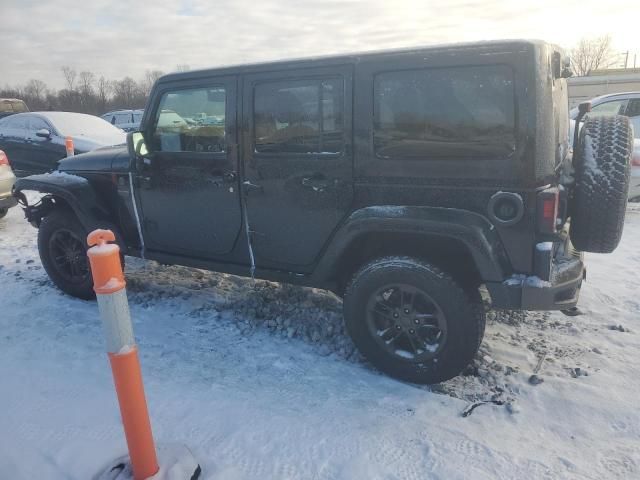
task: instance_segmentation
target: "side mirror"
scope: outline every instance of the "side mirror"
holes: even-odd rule
[[[47,129],[44,128],[37,131],[36,132],[36,136],[39,137],[49,139],[51,138],[51,132]]]
[[[134,131],[127,134],[127,144],[130,158],[141,158],[139,157],[148,158],[149,156],[149,152],[146,145],[143,133],[139,131]]]

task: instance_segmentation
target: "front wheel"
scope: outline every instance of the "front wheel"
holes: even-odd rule
[[[410,257],[384,257],[367,264],[356,273],[347,288],[344,298],[344,314],[347,329],[360,352],[377,368],[401,380],[424,384],[438,383],[458,375],[474,357],[479,347],[484,331],[484,310],[477,300],[472,300],[452,277],[430,264]]]
[[[63,210],[58,210],[45,217],[42,221],[38,233],[38,248],[42,263],[49,277],[58,288],[69,295],[83,299],[91,299],[96,297],[93,289],[93,283],[86,251],[87,247],[86,240],[88,232],[81,225],[73,213]]]

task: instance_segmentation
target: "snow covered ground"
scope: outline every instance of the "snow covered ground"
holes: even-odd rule
[[[129,259],[127,265],[128,290],[156,441],[188,444],[201,463],[204,479],[527,479],[589,479],[640,478],[640,385],[636,379],[640,364],[640,297],[637,278],[640,272],[640,208],[629,206],[622,244],[613,255],[588,255],[588,281],[583,288],[580,306],[585,315],[570,318],[558,313],[528,313],[491,312],[481,352],[466,375],[432,388],[404,384],[377,373],[360,358],[342,329],[340,300],[326,292],[239,278],[226,275]],[[24,221],[18,208],[0,222],[0,479],[90,479],[108,461],[124,453],[126,448],[102,337],[96,304],[67,297],[54,288],[40,265],[36,247],[36,231]],[[497,401],[480,405],[466,417],[461,414],[478,400]],[[544,382],[534,385],[528,380],[534,372]]]

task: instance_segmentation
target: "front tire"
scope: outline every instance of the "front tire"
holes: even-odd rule
[[[460,373],[474,357],[481,343],[485,322],[483,305],[478,305],[476,299],[472,300],[454,279],[431,264],[409,257],[384,257],[363,266],[354,276],[346,290],[344,298],[344,314],[347,329],[360,352],[378,369],[396,378],[414,383],[427,384],[437,383],[452,378]]]
[[[83,299],[91,299],[95,298],[91,273],[86,253],[87,247],[86,240],[88,233],[79,222],[73,213],[65,210],[57,210],[43,219],[38,232],[38,247],[41,261],[49,277],[58,288],[69,295]]]

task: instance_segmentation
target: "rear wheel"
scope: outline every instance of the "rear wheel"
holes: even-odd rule
[[[79,222],[73,213],[65,210],[58,210],[45,217],[42,221],[38,234],[38,249],[43,266],[54,284],[64,292],[75,297],[86,299],[91,299],[95,297],[90,269],[86,253],[87,249],[86,238],[88,233]]]
[[[409,257],[385,257],[369,263],[356,273],[346,291],[344,299],[344,312],[347,329],[361,353],[379,369],[397,378],[416,383],[437,383],[454,377],[473,359],[480,345],[484,328],[484,310],[474,297],[473,301],[452,277],[429,264]]]

